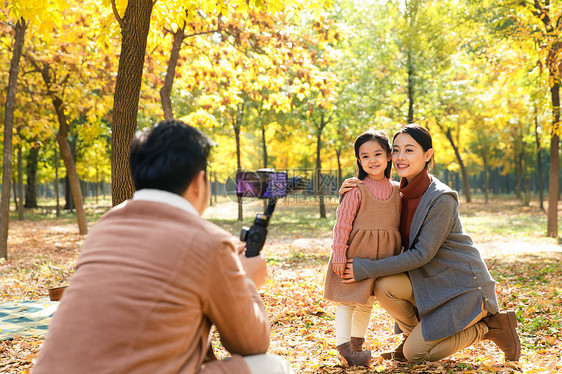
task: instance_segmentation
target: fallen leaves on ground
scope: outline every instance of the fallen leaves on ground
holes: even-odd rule
[[[522,345],[522,355],[520,363],[505,362],[502,352],[490,341],[480,342],[442,361],[415,365],[382,360],[376,353],[394,348],[401,342],[401,336],[391,334],[393,324],[384,310],[375,303],[367,336],[367,347],[373,351],[374,360],[370,368],[341,367],[336,353],[334,324],[335,304],[322,300],[323,277],[330,250],[329,232],[322,237],[308,238],[304,235],[294,239],[286,235],[270,235],[265,253],[268,262],[269,278],[265,286],[260,289],[265,303],[272,327],[271,343],[269,352],[286,357],[295,373],[317,373],[321,374],[352,373],[549,373],[562,372],[561,348],[562,306],[562,271],[560,263],[562,255],[554,252],[509,254],[508,248],[501,252],[502,244],[495,245],[492,254],[483,253],[491,273],[498,282],[498,298],[501,309],[514,309],[517,314]],[[75,224],[60,224],[55,221],[11,222],[10,233],[10,261],[0,264],[1,278],[0,301],[12,301],[22,299],[35,299],[47,296],[47,288],[67,284],[84,238],[76,233]],[[17,337],[10,341],[0,342],[0,373],[28,373],[38,353],[42,339]],[[228,355],[215,335],[213,339],[214,350],[220,359]]]

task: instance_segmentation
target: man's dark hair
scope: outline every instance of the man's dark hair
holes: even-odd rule
[[[130,145],[130,167],[136,191],[145,188],[165,190],[179,195],[183,194],[194,178],[201,170],[206,171],[208,160],[213,143],[207,136],[197,129],[178,120],[164,120],[147,129],[137,132]]]

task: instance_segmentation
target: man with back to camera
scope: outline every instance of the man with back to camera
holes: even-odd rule
[[[32,373],[237,373],[291,373],[287,363],[282,357],[265,354],[269,345],[270,329],[264,306],[255,288],[265,282],[266,266],[263,256],[247,258],[230,241],[232,235],[200,217],[208,205],[210,190],[206,169],[212,142],[200,131],[178,120],[165,120],[136,135],[131,144],[130,164],[136,191],[133,198],[110,210],[94,226],[83,246],[70,284],[54,317]],[[227,359],[203,362],[210,345],[210,330],[212,323],[216,326],[224,346],[233,356]]]

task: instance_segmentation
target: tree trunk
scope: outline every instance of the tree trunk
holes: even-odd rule
[[[60,152],[65,166],[75,206],[79,230],[80,235],[87,235],[87,224],[83,202],[79,179],[74,162],[70,145],[68,141],[68,129],[66,117],[62,100],[57,97],[53,97],[52,100],[56,112],[59,125],[59,129],[56,138],[60,148]]]
[[[18,200],[18,194],[17,190],[18,186],[16,178],[17,178],[17,174],[13,174],[12,178],[13,196],[14,203],[16,212],[18,211],[18,205],[19,207]]]
[[[75,210],[74,198],[73,200],[72,195],[68,174],[64,179],[64,189],[65,203],[64,210],[69,211],[71,211]]]
[[[39,148],[32,146],[29,151],[27,159],[26,176],[25,208],[37,208],[37,172],[38,160]]]
[[[535,118],[534,116],[535,124],[535,138],[537,157],[538,186],[539,192],[539,205],[540,209],[544,211],[544,190],[543,181],[542,158],[542,150],[538,130],[538,110],[535,104]]]
[[[70,184],[68,173],[64,179],[64,189],[65,203],[64,210],[71,211],[75,210],[76,205],[72,196],[72,192]],[[75,160],[76,158],[76,138],[72,138],[69,143],[71,151],[72,159]]]
[[[218,194],[217,189],[218,191],[217,181],[216,172],[213,172],[213,188],[212,192],[214,199],[214,203],[216,206],[217,202],[217,196]]]
[[[2,189],[0,207],[0,258],[8,259],[8,242],[10,196],[12,173],[12,144],[15,103],[19,70],[19,65],[25,37],[26,23],[24,19],[20,17],[15,26],[15,33],[13,50],[10,64],[4,116],[3,162],[3,168]]]
[[[241,103],[237,108],[236,112],[232,118],[232,124],[235,135],[236,150],[237,164],[237,171],[242,171],[241,162],[241,147],[240,140],[241,124],[243,119],[245,107],[245,103]],[[238,208],[238,221],[243,221],[243,201],[241,196],[237,196]]]
[[[483,162],[484,176],[484,181],[483,186],[485,197],[485,203],[487,204],[489,201],[489,179],[488,166],[487,155],[486,151],[482,149],[481,152]]]
[[[467,171],[461,156],[458,148],[453,139],[450,128],[446,128],[445,134],[450,143],[453,148],[455,155],[460,166],[463,180],[463,184],[467,204],[471,202],[471,194],[469,180]],[[442,125],[438,123],[438,125],[443,131]]]
[[[130,171],[129,160],[129,146],[137,128],[137,118],[139,99],[148,33],[150,26],[151,13],[154,5],[154,0],[129,0],[123,18],[118,18],[121,25],[122,41],[114,98],[111,148],[112,200],[113,207],[132,197],[135,189]]]
[[[342,167],[341,160],[342,148],[343,147],[339,146],[335,148],[336,155],[338,168],[337,175],[337,183],[338,189],[340,185],[341,187],[342,181]]]
[[[322,134],[323,130],[326,125],[324,112],[322,111],[321,115],[320,122],[317,126],[317,133],[316,156],[316,189],[315,193],[318,198],[319,204],[320,218],[326,218],[326,210],[324,198],[324,184],[322,181],[322,176],[321,172],[322,168],[321,162]]]
[[[553,114],[553,120],[551,132],[550,149],[549,182],[548,210],[547,215],[547,236],[557,238],[558,234],[558,220],[559,178],[559,170],[560,166],[559,162],[560,122],[560,59],[559,55],[562,49],[562,43],[557,39],[559,30],[557,30],[561,20],[560,15],[557,21],[551,19],[549,2],[546,2],[544,8],[542,2],[536,1],[533,3],[521,3],[535,7],[533,14],[544,24],[547,38],[555,40],[545,40],[546,44],[550,45],[546,59],[546,65],[549,70],[550,91]]]
[[[55,185],[56,207],[56,217],[60,217],[60,201],[59,182],[59,171],[58,173],[59,167],[58,156],[57,143],[55,143],[54,147],[55,169]]]
[[[262,142],[263,156],[263,166],[264,168],[268,168],[268,156],[266,138],[266,127],[262,119],[260,113],[259,118],[259,120],[261,127]]]
[[[173,119],[174,117],[173,109],[171,99],[171,93],[175,76],[175,73],[178,61],[182,43],[185,37],[184,31],[185,31],[186,24],[184,21],[183,27],[174,32],[173,37],[173,42],[168,63],[165,80],[160,92],[161,101],[165,119]]]
[[[548,210],[547,217],[547,236],[557,238],[558,236],[558,217],[559,177],[559,170],[560,166],[559,159],[559,147],[560,139],[558,134],[558,130],[560,127],[560,95],[559,97],[560,86],[556,77],[551,88],[551,95],[553,110],[553,123],[551,132],[550,151],[549,182]]]
[[[17,149],[17,169],[18,175],[17,179],[18,183],[17,182],[18,187],[17,189],[18,195],[17,199],[18,201],[17,208],[18,216],[18,220],[23,220],[24,218],[23,193],[24,195],[23,180],[22,154],[22,149],[21,144],[18,144]]]
[[[518,200],[522,200],[522,194],[523,172],[523,156],[522,151],[517,148],[522,148],[520,143],[521,139],[515,139],[514,145],[515,171],[516,182],[515,180],[515,188],[516,196]]]
[[[257,114],[258,120],[259,125],[261,130],[261,139],[263,155],[263,168],[268,168],[268,156],[267,152],[266,133],[266,127],[264,122],[262,118],[262,110],[260,109]],[[263,202],[263,210],[265,211],[267,208],[268,203],[268,199],[264,199]]]
[[[408,124],[414,123],[414,83],[414,69],[410,50],[408,50],[408,88],[407,86],[408,92],[408,116],[407,120]]]

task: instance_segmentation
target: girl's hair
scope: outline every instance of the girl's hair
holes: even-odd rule
[[[354,145],[355,155],[357,160],[358,172],[357,178],[362,180],[368,175],[365,171],[361,165],[359,158],[359,150],[361,146],[365,143],[369,141],[374,141],[378,143],[383,149],[386,152],[387,156],[391,155],[391,147],[389,139],[387,135],[383,131],[377,130],[367,130],[356,138]],[[390,159],[385,169],[384,174],[386,178],[390,178],[392,163]]]
[[[431,135],[428,130],[416,124],[408,124],[401,129],[397,132],[395,134],[393,138],[393,143],[397,135],[404,133],[410,135],[423,149],[426,153],[428,150],[433,148]],[[426,167],[433,164],[433,155],[431,159],[426,162]]]

